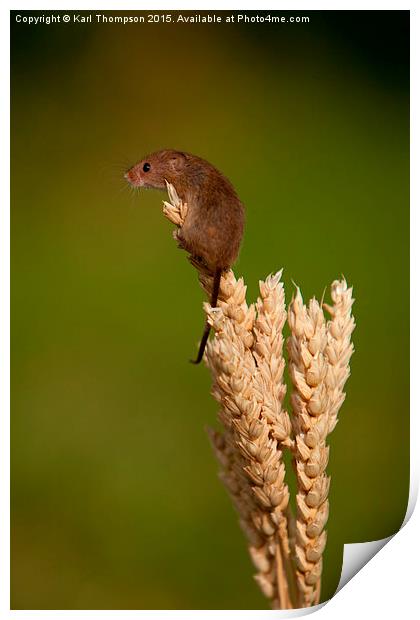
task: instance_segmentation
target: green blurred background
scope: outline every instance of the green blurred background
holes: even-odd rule
[[[338,427],[330,439],[331,506],[322,595],[330,598],[339,581],[344,543],[379,539],[396,531],[405,515],[409,480],[408,355],[409,91],[409,12],[380,12],[308,12],[310,24],[200,25],[25,25],[12,22],[12,594],[11,608],[252,608],[266,608],[266,602],[251,578],[253,571],[235,514],[216,474],[217,467],[203,427],[215,423],[217,408],[209,393],[210,381],[207,368],[188,365],[203,328],[202,294],[194,271],[172,241],[170,224],[161,216],[162,193],[131,194],[122,179],[124,169],[150,150],[171,147],[190,151],[209,159],[231,178],[247,208],[246,236],[236,272],[245,276],[251,302],[257,295],[258,279],[283,266],[288,301],[296,280],[307,297],[321,293],[342,272],[354,287],[357,326],[352,371]]]

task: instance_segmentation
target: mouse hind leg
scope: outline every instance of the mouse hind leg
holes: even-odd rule
[[[196,249],[182,234],[182,229],[177,229],[173,231],[173,237],[177,243],[179,249],[184,250],[190,254],[190,261],[194,264],[201,266],[207,270],[209,269],[207,263],[203,257],[197,253]]]

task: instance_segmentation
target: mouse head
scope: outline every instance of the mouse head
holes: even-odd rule
[[[176,183],[176,181],[182,174],[187,161],[186,155],[181,152],[173,150],[162,150],[151,154],[142,159],[126,172],[125,177],[128,182],[134,187],[138,187],[158,189],[166,189],[165,179],[171,183]]]

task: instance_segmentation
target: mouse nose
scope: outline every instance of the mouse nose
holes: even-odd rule
[[[132,185],[135,179],[135,178],[132,171],[130,170],[128,170],[124,175],[124,179],[131,185]]]

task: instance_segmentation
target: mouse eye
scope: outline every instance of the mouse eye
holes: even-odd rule
[[[143,171],[146,172],[150,171],[151,167],[152,166],[148,163],[145,163],[143,166]]]

